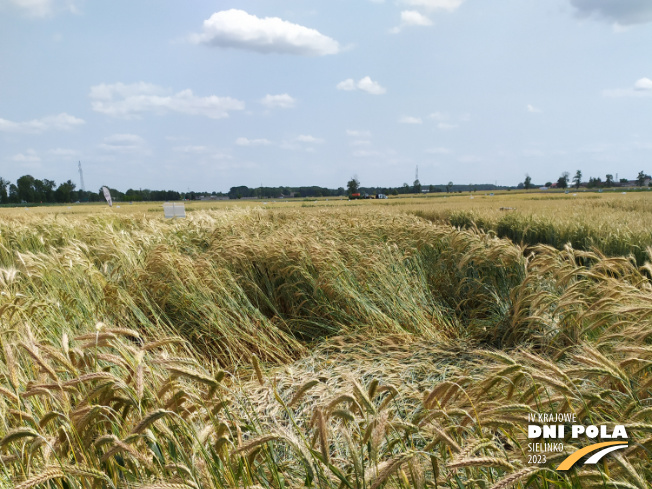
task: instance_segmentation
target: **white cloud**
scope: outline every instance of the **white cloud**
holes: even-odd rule
[[[54,156],[63,157],[73,157],[79,155],[79,153],[77,150],[62,148],[56,148],[48,151],[48,153]]]
[[[398,122],[402,124],[422,124],[422,119],[418,117],[408,116],[401,116],[403,117],[399,118]]]
[[[111,153],[131,153],[144,152],[146,144],[144,139],[138,135],[130,134],[116,134],[104,138],[104,142],[99,145],[99,148],[104,151]]]
[[[401,12],[401,22],[398,26],[391,29],[389,33],[399,33],[404,27],[413,26],[431,26],[433,23],[429,18],[415,10],[406,10]]]
[[[428,26],[432,25],[432,21],[427,17],[417,11],[410,10],[406,10],[401,12],[401,20],[403,25],[410,26]]]
[[[363,138],[370,138],[371,136],[371,132],[367,130],[346,130],[347,135],[352,137]]]
[[[187,146],[182,146],[172,147],[173,151],[188,154],[205,154],[209,151],[208,147],[200,145],[185,145]]]
[[[401,3],[411,6],[424,9],[429,11],[442,10],[451,12],[457,10],[462,4],[466,0],[401,0]]]
[[[234,158],[230,155],[225,153],[220,152],[217,152],[210,154],[209,157],[215,160],[230,160]]]
[[[448,130],[455,129],[459,128],[461,124],[465,123],[471,120],[471,116],[466,113],[454,114],[450,114],[446,112],[441,112],[437,111],[432,113],[427,116],[427,118],[437,122],[436,127],[441,130]]]
[[[269,140],[264,138],[256,139],[249,139],[245,137],[240,137],[236,139],[235,144],[239,146],[263,146],[270,145],[273,143]]]
[[[270,109],[277,108],[291,108],[295,107],[296,103],[296,99],[295,99],[285,92],[285,94],[273,95],[267,94],[260,102],[268,108]]]
[[[604,96],[613,97],[652,96],[652,79],[648,78],[641,78],[635,82],[632,88],[620,89],[612,89],[604,90],[603,93]]]
[[[350,91],[358,89],[374,95],[380,95],[386,93],[386,89],[377,82],[373,81],[368,75],[360,80],[356,83],[353,79],[348,79],[341,82],[335,87],[340,90]]]
[[[355,140],[349,143],[352,146],[368,146],[372,144],[370,140]]]
[[[67,10],[73,13],[79,13],[74,0],[0,0],[0,8],[3,3],[7,3],[21,10],[29,16],[32,17],[46,17],[54,13],[59,10]]]
[[[428,115],[428,118],[439,121],[444,121],[449,119],[450,118],[448,114],[446,113],[439,112],[435,112]]]
[[[576,8],[579,15],[585,17],[593,17],[618,24],[622,26],[652,22],[652,3],[648,0],[570,0],[570,3]]]
[[[47,17],[60,11],[66,10],[74,14],[80,13],[76,5],[76,0],[0,0],[0,6],[1,8],[3,3],[7,3],[21,10],[30,17]]]
[[[188,145],[186,146],[179,146],[171,148],[173,151],[187,155],[191,155],[195,161],[199,161],[200,163],[208,159],[213,160],[223,160],[232,159],[233,157],[227,153],[221,152],[203,145]]]
[[[311,135],[300,135],[295,139],[299,142],[314,144],[321,144],[325,141],[323,139],[315,137]]]
[[[48,15],[52,12],[53,4],[53,0],[8,0],[8,3],[13,5],[21,9],[26,13],[31,16],[36,17],[44,17]]]
[[[277,17],[269,17],[261,18],[238,9],[231,9],[215,13],[203,23],[203,33],[191,35],[191,42],[213,46],[228,47],[250,50],[262,53],[275,53],[311,56],[320,56],[339,53],[340,49],[338,42],[314,29],[309,28],[283,20]]]
[[[191,90],[187,89],[172,95],[167,89],[151,84],[140,82],[133,84],[125,84],[121,83],[96,85],[92,87],[89,95],[93,110],[115,117],[132,118],[146,112],[152,112],[158,114],[173,112],[191,115],[198,115],[216,119],[228,117],[230,111],[243,110],[245,106],[244,102],[230,97],[220,97],[213,95],[206,97],[195,96]]]
[[[648,91],[652,91],[652,79],[648,78],[641,78],[635,83],[634,88],[635,90]]]
[[[160,95],[164,95],[167,91],[163,88],[153,84],[142,82],[130,84],[117,83],[113,84],[102,84],[91,87],[89,97],[94,100],[101,100],[108,101],[113,100],[116,96],[124,98],[129,98],[141,96]]]
[[[530,104],[529,103],[526,107],[526,110],[530,113],[539,113],[543,112],[538,108]]]
[[[437,124],[437,128],[441,130],[449,130],[458,128],[459,126],[458,124],[454,124],[442,122],[441,122]]]
[[[315,137],[311,135],[300,135],[291,140],[282,141],[278,146],[280,149],[287,150],[296,151],[315,152],[315,148],[314,145],[318,144],[322,144],[325,142],[324,139]]]
[[[31,149],[27,149],[24,153],[20,153],[13,156],[12,160],[19,163],[40,163],[41,159],[38,155],[35,150]]]
[[[356,88],[356,84],[354,80],[350,78],[349,78],[337,84],[336,88],[340,90],[349,91],[355,90]]]
[[[376,82],[371,80],[372,79],[368,76],[360,80],[357,84],[358,89],[374,95],[378,95],[386,93],[386,89]]]
[[[52,130],[57,130],[61,131],[70,130],[78,126],[85,124],[84,120],[70,115],[66,113],[61,113],[57,115],[47,116],[42,118],[24,122],[15,122],[0,118],[0,132],[27,133],[34,133],[36,134]]]

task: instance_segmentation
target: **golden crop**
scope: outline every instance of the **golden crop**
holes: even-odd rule
[[[320,201],[292,203],[190,204],[187,220],[164,221],[157,206],[77,207],[70,216],[58,208],[0,211],[0,487],[43,488],[146,487],[152,489],[268,487],[380,488],[649,487],[652,477],[652,285],[650,279],[647,193],[635,194],[556,195],[541,201],[541,194],[391,199],[385,202]],[[528,464],[527,414],[535,412],[574,412],[583,423],[626,425],[630,447],[596,465],[580,466],[565,474],[551,469],[569,453],[549,454],[547,466]],[[554,240],[541,239],[547,224]]]

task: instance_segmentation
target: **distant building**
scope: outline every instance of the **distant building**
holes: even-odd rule
[[[622,181],[622,185],[631,187],[635,187],[639,185],[637,180],[628,180],[626,183]],[[645,178],[643,182],[643,187],[648,187],[650,183],[651,179],[649,178]]]

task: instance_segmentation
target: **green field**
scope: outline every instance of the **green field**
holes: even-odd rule
[[[160,204],[118,204],[121,208],[91,205],[0,209],[0,458],[0,487],[92,488],[96,487],[199,488],[481,488],[647,488],[652,483],[652,266],[652,193],[486,194],[480,192],[372,201],[255,201],[188,203],[188,218],[164,221]],[[568,439],[563,453],[546,453],[546,463],[531,464],[527,433],[528,413],[574,413],[581,424],[626,426],[630,445],[597,463],[559,472],[555,467],[582,442]]]

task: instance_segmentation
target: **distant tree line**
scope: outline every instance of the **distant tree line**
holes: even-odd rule
[[[214,192],[198,192],[194,191],[182,192],[171,190],[130,189],[124,192],[107,186],[111,193],[112,199],[117,202],[141,202],[154,201],[197,200],[204,198],[226,197],[230,199],[253,198],[304,198],[349,196],[352,190],[341,187],[336,189],[314,186],[289,187],[287,186],[250,188],[246,186],[231,187],[228,193]],[[14,184],[0,177],[0,204],[17,204],[26,203],[33,204],[87,202],[105,201],[101,188],[96,191],[85,191],[77,189],[76,184],[70,180],[58,185],[53,181],[47,179],[39,180],[30,175],[23,175]],[[380,194],[393,195],[428,192],[452,192],[494,190],[507,188],[489,184],[469,185],[460,185],[450,182],[445,185],[421,185],[417,179],[412,186],[405,183],[399,187],[359,187],[359,181],[356,187],[358,192],[374,195]]]
[[[340,196],[345,195],[345,190],[341,187],[338,189],[330,189],[318,186],[302,187],[262,187],[250,188],[246,186],[238,186],[236,187],[231,187],[227,195],[230,199],[251,198],[270,198],[293,197],[319,197]]]
[[[4,178],[0,177],[0,203],[4,204],[13,203],[66,203],[73,202],[80,199],[80,197],[87,197],[86,200],[90,200],[92,192],[83,193],[75,190],[76,186],[71,180],[69,180],[58,185],[52,180],[45,179],[41,180],[37,179],[30,175],[25,175],[17,179],[16,183],[12,183]],[[99,195],[96,195],[94,200],[99,200]]]
[[[253,198],[299,198],[348,196],[354,193],[365,193],[371,195],[383,194],[388,195],[394,195],[427,192],[450,192],[495,190],[508,188],[489,184],[454,184],[450,182],[445,185],[422,185],[417,179],[412,186],[406,183],[399,187],[361,187],[358,180],[354,178],[347,185],[346,189],[342,187],[331,189],[317,186],[305,187],[262,187],[250,188],[246,186],[231,187],[227,195],[230,199]],[[358,183],[354,185],[350,184],[354,181]]]
[[[599,177],[590,177],[586,183],[582,181],[582,174],[581,170],[577,170],[571,181],[570,172],[563,172],[555,183],[549,181],[544,184],[545,187],[553,187],[564,189],[571,187],[578,189],[582,186],[589,188],[608,188],[632,185],[633,184],[642,188],[645,185],[652,186],[652,177],[642,171],[638,173],[636,179],[631,181],[625,178],[620,178],[617,183],[612,174],[607,174],[604,181]],[[517,188],[529,189],[538,187],[538,185],[533,184],[530,176],[527,173],[524,182],[519,184]]]
[[[58,185],[52,180],[45,179],[41,180],[25,174],[14,183],[0,177],[0,204],[46,203],[96,202],[105,200],[101,188],[96,191],[84,191],[76,188],[76,184],[69,180]],[[189,192],[185,194],[171,190],[129,189],[125,192],[110,188],[113,201],[171,201],[186,198],[192,200],[200,198],[201,196],[218,195],[217,193],[199,192]]]
[[[195,200],[203,198],[227,197],[231,199],[252,198],[299,198],[348,196],[354,193],[395,195],[427,192],[431,193],[442,192],[451,193],[473,191],[489,191],[511,188],[489,184],[458,184],[422,185],[417,178],[410,186],[407,182],[398,187],[362,187],[356,176],[347,183],[347,188],[341,187],[334,189],[316,186],[286,187],[288,186],[250,188],[246,186],[231,187],[228,193],[188,191],[184,193],[172,190],[128,189],[125,193],[110,187],[113,201],[156,201]],[[70,179],[58,185],[52,180],[35,178],[30,175],[23,175],[14,183],[0,177],[0,204],[94,202],[103,201],[104,197],[101,188],[97,192],[79,190]],[[582,182],[582,172],[578,169],[571,181],[569,172],[563,172],[555,184],[557,188],[567,189],[571,184],[576,188],[583,186],[590,188],[604,188],[635,184],[639,186],[652,185],[650,176],[641,171],[633,181],[621,179],[617,183],[611,174],[607,174],[604,181],[599,177],[590,177],[588,182]],[[528,174],[523,182],[517,188],[531,189],[540,186],[533,183]],[[553,182],[546,182],[545,187],[551,187]]]

